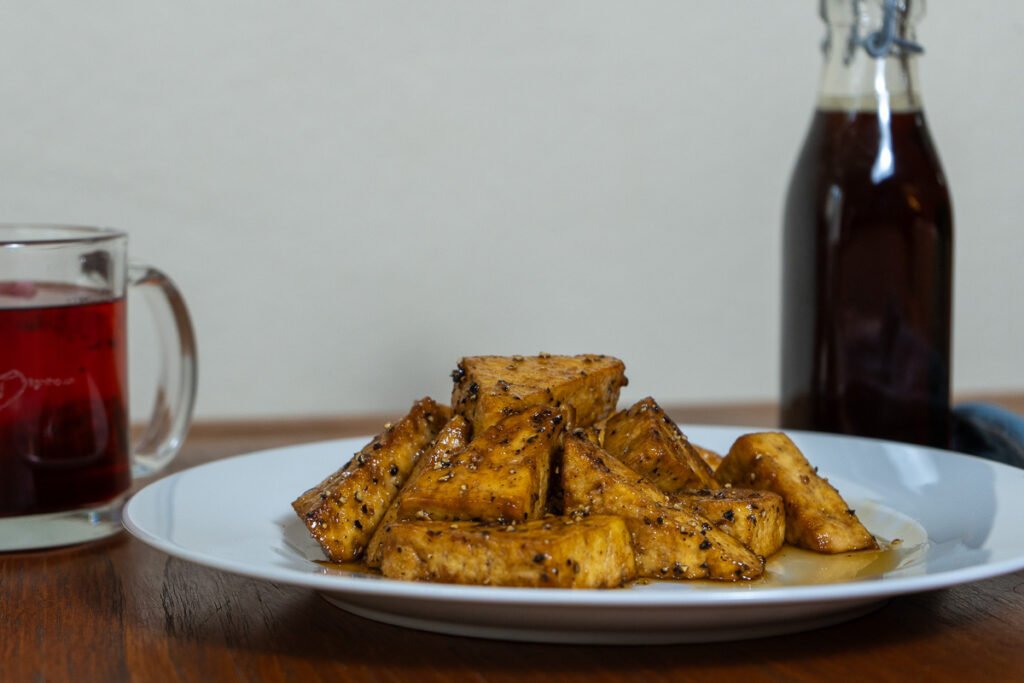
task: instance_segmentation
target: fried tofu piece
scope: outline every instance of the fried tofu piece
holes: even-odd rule
[[[400,501],[410,485],[414,482],[426,471],[450,461],[453,455],[466,447],[470,439],[469,424],[462,416],[454,415],[442,429],[426,452],[418,458],[404,485],[378,525],[367,547],[364,560],[370,568],[379,568],[381,560],[383,542],[393,523],[399,520]]]
[[[755,578],[763,573],[765,560],[691,509],[676,509],[668,496],[644,477],[582,437],[574,434],[566,437],[562,463],[562,482],[566,515],[609,514],[623,517],[630,531],[636,556],[637,576],[650,578],[739,580]]]
[[[598,447],[603,447],[604,431],[604,421],[600,421],[594,425],[584,428],[577,428],[575,431],[585,436],[585,438]]]
[[[713,471],[717,469],[723,459],[722,455],[712,450],[691,442],[691,444],[701,458],[710,468]]]
[[[650,480],[663,491],[670,494],[692,489],[714,489],[720,487],[713,477],[713,472],[672,419],[668,417],[652,397],[647,397],[608,419],[604,435],[603,447],[607,452]]]
[[[602,355],[562,356],[544,354],[537,356],[479,356],[462,358],[453,374],[452,409],[472,423],[475,436],[481,434],[511,412],[541,406],[556,408],[568,405],[575,410],[573,426],[588,427],[612,412],[617,403],[621,387],[627,384],[624,364],[616,358]]]
[[[450,583],[563,588],[617,588],[635,577],[635,565],[629,532],[622,519],[614,516],[595,515],[579,520],[561,517],[551,517],[515,525],[438,522],[404,522],[394,524],[384,543],[381,567],[382,575],[396,579]]]
[[[760,556],[767,558],[779,550],[785,541],[785,511],[782,497],[772,492],[729,487],[716,490],[709,490],[681,493],[672,497],[675,504],[685,509],[690,509],[707,519],[717,527],[739,541]]]
[[[786,513],[786,541],[794,545],[818,552],[831,554],[877,548],[877,542],[862,524],[835,488],[817,473],[794,443],[785,434],[771,432],[744,435],[737,439],[716,471],[716,477],[720,483],[741,487],[773,491],[783,497]]]
[[[563,411],[553,408],[541,407],[510,415],[474,438],[466,448],[422,473],[402,494],[398,507],[398,519],[494,521],[506,523],[533,520],[543,517],[548,488],[552,455],[561,442],[566,423]]]
[[[361,557],[372,534],[408,475],[421,451],[428,446],[451,415],[450,409],[427,398],[415,402],[408,414],[376,436],[344,466],[315,487],[307,491],[292,503],[293,508],[331,561],[344,562]]]

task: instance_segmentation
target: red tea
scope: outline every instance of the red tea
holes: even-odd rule
[[[123,298],[109,299],[109,295],[86,289],[52,283],[0,282],[0,517],[62,511],[111,500],[127,490],[130,484],[129,444],[127,430],[126,394],[125,303]]]

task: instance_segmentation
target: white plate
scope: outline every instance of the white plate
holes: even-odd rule
[[[941,588],[1024,569],[1024,470],[944,451],[879,441],[810,433],[789,432],[807,456],[840,491],[873,533],[884,539],[903,539],[897,549],[873,556],[829,557],[788,552],[769,560],[767,581],[725,585],[711,582],[654,582],[619,590],[572,590],[445,585],[397,581],[371,575],[325,568],[315,562],[323,556],[289,506],[293,499],[342,465],[368,439],[350,439],[276,449],[213,462],[160,479],[136,494],[125,507],[125,527],[141,540],[173,556],[244,576],[321,591],[330,602],[352,613],[386,623],[456,635],[544,642],[643,644],[727,640],[794,632],[840,622],[874,609],[893,596]],[[735,437],[753,428],[684,426],[693,442],[725,452]]]

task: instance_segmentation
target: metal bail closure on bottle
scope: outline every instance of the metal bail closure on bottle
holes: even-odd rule
[[[904,0],[884,0],[883,9],[883,21],[880,29],[869,34],[860,42],[871,56],[875,58],[886,58],[894,52],[894,48],[898,48],[905,52],[920,54],[924,52],[924,48],[919,43],[897,36],[897,14],[900,10],[900,3]]]

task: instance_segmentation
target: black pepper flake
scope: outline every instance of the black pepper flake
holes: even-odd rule
[[[711,546],[711,542],[705,539],[705,541],[704,539],[698,547],[702,550],[706,550],[710,548]]]
[[[546,557],[545,554],[541,553],[537,553],[533,558],[533,562],[539,564],[544,562]]]
[[[733,521],[735,516],[733,511],[731,510],[726,510],[723,514],[724,518],[729,521]]]
[[[358,529],[363,530],[363,525],[358,519],[354,521],[354,526]]]
[[[399,469],[397,465],[394,464],[393,463],[389,469],[389,473],[392,477],[393,476],[397,475],[399,473]]]
[[[464,378],[466,374],[464,368],[459,366],[454,370],[452,371],[451,376],[452,380],[456,383],[461,382]]]
[[[379,450],[382,448],[382,444],[379,442],[374,442],[372,446],[373,450]]]

